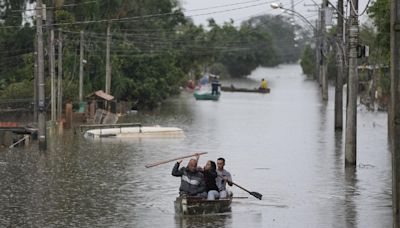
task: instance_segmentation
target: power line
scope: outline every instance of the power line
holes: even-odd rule
[[[146,15],[129,17],[114,19],[102,19],[98,20],[82,21],[66,23],[56,23],[49,25],[45,25],[48,26],[54,26],[73,25],[77,25],[90,24],[97,23],[114,22],[118,22],[133,21],[143,19],[150,19],[173,15],[177,15],[182,12],[180,11],[174,11],[174,12],[151,14]],[[224,10],[215,11],[206,13],[195,14],[191,15],[187,15],[185,16],[190,18],[192,17],[210,15],[214,14],[230,12],[243,9],[259,6],[274,2],[272,1],[268,2],[266,2],[240,7]],[[16,28],[20,28],[22,26],[3,26],[2,29]],[[190,11],[200,11],[205,9],[204,7],[203,9],[199,9],[191,10]],[[213,8],[217,8],[219,7],[215,7]],[[230,4],[233,5],[235,4]]]
[[[98,2],[95,0],[93,1],[84,2],[78,3],[68,4],[57,7],[47,7],[44,9],[55,9],[57,10],[61,8],[65,8],[72,7],[76,6],[90,4]],[[40,10],[44,8],[38,7],[34,9],[17,10],[11,10],[11,12],[26,12]]]

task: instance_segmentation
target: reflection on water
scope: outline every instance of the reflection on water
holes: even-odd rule
[[[31,149],[0,149],[0,227],[215,227],[392,227],[391,192],[391,165],[386,133],[387,113],[368,112],[360,107],[358,115],[358,165],[355,171],[344,169],[344,133],[334,133],[333,87],[329,91],[330,102],[322,102],[318,84],[304,78],[298,65],[288,65],[272,69],[258,68],[249,78],[222,82],[240,87],[255,88],[261,79],[266,77],[271,88],[271,94],[235,93],[222,93],[219,102],[196,101],[190,93],[183,92],[179,97],[170,100],[153,113],[143,113],[123,117],[124,122],[141,122],[145,125],[175,126],[185,130],[185,138],[152,138],[92,141],[68,131],[63,138],[50,138],[47,153],[40,154],[34,145]],[[178,193],[179,178],[171,177],[172,163],[146,169],[144,165],[193,153],[199,151],[209,152],[198,162],[202,167],[207,160],[226,157],[226,169],[232,173],[234,181],[247,189],[261,193],[264,199],[260,201],[236,187],[231,188],[237,198],[233,200],[231,213],[220,215],[183,217],[175,216],[173,202]]]
[[[176,226],[178,228],[189,228],[216,227],[231,227],[232,225],[232,215],[230,214],[223,214],[219,215],[212,215],[190,216],[175,216]]]
[[[355,167],[346,167],[345,170],[345,179],[346,189],[345,202],[346,210],[345,208],[346,220],[346,227],[356,227],[357,221],[357,215],[356,204],[355,202],[357,198],[360,193],[357,186],[357,171]]]

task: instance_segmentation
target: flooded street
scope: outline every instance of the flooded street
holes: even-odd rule
[[[223,92],[219,101],[196,101],[191,93],[185,92],[169,101],[153,113],[125,116],[123,122],[140,122],[144,125],[155,125],[181,127],[185,133],[185,138],[105,139],[101,141],[87,140],[68,131],[63,138],[49,140],[47,154],[40,154],[34,145],[31,149],[17,148],[0,150],[0,227],[319,227],[392,227],[391,170],[391,155],[389,151],[387,137],[387,112],[368,112],[361,105],[358,109],[358,133],[357,170],[344,170],[344,133],[334,133],[334,88],[330,86],[328,103],[322,102],[318,84],[302,76],[300,65],[283,65],[278,68],[259,68],[248,78],[235,81],[222,81],[223,85],[234,83],[238,87],[255,88],[263,77],[267,80],[271,89],[271,94],[235,93]],[[250,190],[264,194],[261,201],[236,187],[231,188],[234,194],[231,214],[182,218],[175,216],[173,201],[178,194],[180,179],[170,175],[174,162],[147,169],[146,164],[190,154],[194,152],[208,152],[206,156],[201,156],[199,164],[203,166],[207,160],[216,160],[219,156],[226,159],[226,169],[232,173],[234,182]]]

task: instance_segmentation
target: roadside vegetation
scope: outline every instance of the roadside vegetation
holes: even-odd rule
[[[77,101],[79,77],[79,55],[80,31],[84,31],[84,94],[89,94],[94,91],[104,89],[105,80],[107,25],[111,27],[111,57],[112,75],[111,92],[117,99],[138,101],[140,107],[153,108],[165,99],[180,92],[180,88],[185,86],[189,79],[198,79],[206,72],[219,74],[223,77],[246,77],[259,66],[275,66],[281,63],[296,62],[299,58],[306,36],[296,40],[295,30],[300,32],[300,28],[294,28],[287,17],[263,15],[251,18],[236,26],[233,21],[217,25],[212,18],[206,27],[195,25],[176,0],[155,0],[141,1],[119,0],[100,0],[80,4],[70,0],[57,0],[54,15],[55,32],[58,41],[58,31],[61,30],[63,47],[63,101]],[[33,0],[0,0],[0,53],[0,99],[33,98],[34,66],[34,44],[36,28],[30,22],[35,19],[24,19],[23,11]],[[48,56],[45,55],[45,75],[47,85],[49,80]],[[48,49],[47,43],[48,27],[44,27],[45,53]],[[46,0],[46,6],[52,6],[52,0]],[[46,86],[46,97],[50,94],[49,86]]]

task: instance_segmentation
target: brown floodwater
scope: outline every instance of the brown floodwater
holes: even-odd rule
[[[344,132],[334,133],[334,88],[330,86],[328,103],[322,102],[318,84],[302,75],[300,65],[283,65],[278,68],[259,68],[248,78],[221,82],[225,85],[234,84],[238,87],[256,87],[262,77],[267,80],[271,89],[271,94],[235,93],[223,92],[219,101],[196,101],[191,93],[183,92],[180,96],[169,100],[154,112],[125,116],[121,121],[130,122],[141,122],[145,125],[175,126],[184,129],[184,138],[152,138],[92,141],[67,131],[63,137],[49,137],[47,153],[39,153],[36,144],[29,148],[0,149],[0,227],[320,227],[392,227],[391,158],[387,138],[387,112],[368,112],[362,106],[358,106],[358,129],[357,168],[347,171],[344,166]],[[145,164],[189,154],[195,152],[209,152],[200,158],[200,165],[204,165],[208,159],[226,158],[226,169],[232,173],[234,182],[264,195],[261,201],[251,196],[237,187],[231,187],[235,197],[232,204],[232,212],[220,215],[181,217],[175,215],[173,202],[178,193],[179,178],[171,176],[172,163],[146,169]]]

